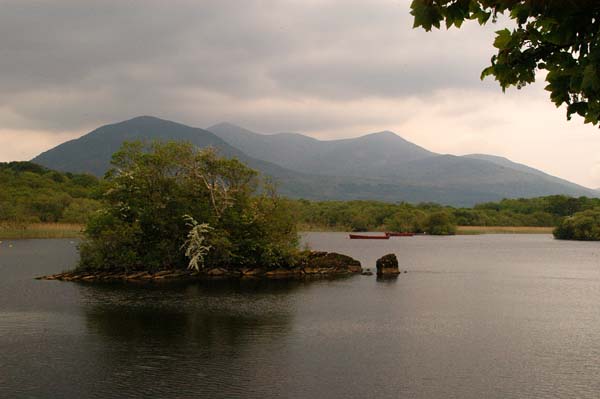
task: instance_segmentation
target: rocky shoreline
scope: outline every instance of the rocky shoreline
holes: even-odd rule
[[[260,268],[243,268],[237,269],[215,268],[207,268],[199,271],[175,269],[152,272],[146,271],[122,271],[118,272],[112,271],[94,271],[78,270],[38,277],[35,279],[83,282],[114,282],[118,281],[127,282],[176,281],[234,278],[256,278],[281,279],[343,276],[364,273],[360,262],[343,254],[313,251],[304,256],[297,266],[293,268],[281,268],[268,270]]]

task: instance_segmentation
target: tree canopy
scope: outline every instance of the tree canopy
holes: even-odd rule
[[[192,267],[198,268],[205,262],[212,267],[279,267],[291,264],[296,253],[297,239],[295,222],[273,190],[257,173],[237,160],[219,157],[212,149],[199,150],[187,143],[155,143],[149,146],[137,142],[124,144],[120,151],[112,156],[113,169],[107,174],[103,208],[93,215],[86,227],[86,238],[81,247],[81,267],[92,269],[150,270]]]
[[[497,52],[491,59],[491,65],[482,71],[481,78],[492,76],[498,81],[503,90],[511,86],[522,87],[535,81],[536,71],[546,71],[546,90],[550,92],[550,97],[556,106],[567,105],[567,120],[574,114],[581,115],[586,123],[599,124],[600,116],[600,2],[591,0],[412,0],[411,13],[414,17],[414,27],[421,27],[428,31],[444,23],[448,29],[454,25],[459,28],[465,20],[475,20],[483,25],[490,21],[496,22],[499,14],[506,15],[514,22],[513,26],[498,30],[493,44]]]

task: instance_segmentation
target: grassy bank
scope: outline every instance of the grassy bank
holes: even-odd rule
[[[520,226],[457,226],[457,234],[462,235],[492,234],[552,234],[553,227],[542,227]]]
[[[81,236],[83,225],[79,224],[61,223],[35,223],[31,224],[0,224],[0,239],[21,239],[44,238],[76,238]]]
[[[338,226],[334,227],[323,224],[318,224],[302,223],[302,222],[297,225],[298,231],[303,232],[346,232],[351,231],[351,228],[344,226]]]

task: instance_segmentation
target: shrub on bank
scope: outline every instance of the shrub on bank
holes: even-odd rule
[[[555,238],[560,239],[590,241],[600,241],[600,208],[596,208],[594,209],[588,210],[576,213],[572,216],[564,218],[562,222],[557,226],[553,232]]]
[[[401,209],[385,220],[385,226],[388,231],[401,232],[421,233],[425,231],[425,223],[427,219],[426,213],[417,209],[411,209],[407,207]]]
[[[438,211],[432,213],[428,215],[425,221],[425,229],[428,234],[433,235],[452,235],[456,234],[456,224],[452,217],[448,213],[444,211]]]

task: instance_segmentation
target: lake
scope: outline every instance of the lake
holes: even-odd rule
[[[34,280],[34,276],[59,272],[72,267],[77,261],[76,241],[68,240],[32,240],[0,242],[0,397],[7,398],[242,398],[550,398],[597,398],[600,386],[600,243],[557,241],[546,235],[499,235],[395,238],[388,240],[349,240],[343,233],[309,233],[302,237],[314,249],[342,252],[360,260],[364,267],[374,268],[375,259],[389,252],[397,253],[401,269],[409,271],[394,280],[377,281],[374,275],[316,281],[255,281],[157,285],[96,285]]]

